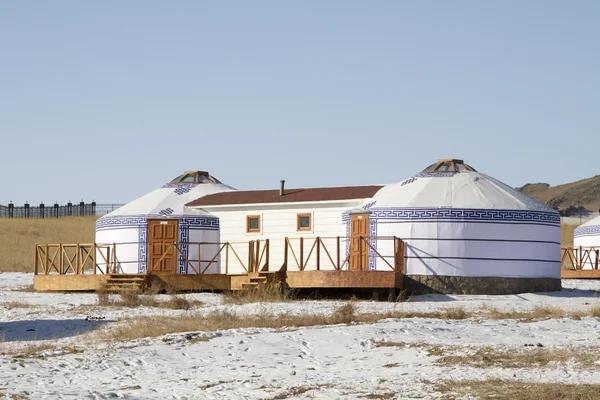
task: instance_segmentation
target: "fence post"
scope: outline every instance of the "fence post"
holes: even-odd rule
[[[226,242],[226,251],[225,264],[226,262],[225,269],[225,273],[227,276],[228,272],[228,267],[229,261],[228,263],[229,257],[229,242]]]
[[[285,269],[287,272],[288,258],[288,239],[287,236],[284,240],[284,263]]]
[[[24,204],[25,218],[29,218],[30,216],[30,206],[28,202],[26,200],[25,206]]]
[[[34,269],[34,275],[37,275],[38,273],[39,255],[39,245],[36,245],[35,252]]]
[[[40,218],[44,218],[45,216],[45,212],[44,214],[45,208],[45,206],[43,202],[41,202],[39,206],[39,216]]]
[[[359,250],[359,269],[361,272],[363,268],[362,255],[362,236],[359,236],[358,240]]]
[[[9,218],[13,218],[14,216],[14,205],[11,200],[8,206],[8,216]]]
[[[266,257],[265,264],[267,268],[267,270],[269,269],[270,259],[270,239],[266,239],[266,244],[265,242],[266,247],[265,254]]]
[[[72,211],[73,205],[71,201],[69,201],[67,205],[67,216],[72,216]]]
[[[304,239],[302,236],[300,239],[300,270],[303,271],[304,269]]]
[[[341,269],[340,260],[341,254],[341,250],[340,237],[338,236],[336,237],[337,255],[337,269],[339,270]]]
[[[320,270],[320,249],[321,241],[320,237],[317,237],[316,250],[316,269],[319,270]]]

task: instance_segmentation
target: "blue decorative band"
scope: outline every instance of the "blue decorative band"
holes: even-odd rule
[[[423,177],[451,177],[457,173],[455,172],[422,172],[415,175],[414,178]]]
[[[139,227],[146,226],[148,219],[164,219],[166,216],[158,214],[156,215],[133,216],[125,216],[103,217],[99,218],[96,223],[96,231],[106,229],[128,227],[134,228]],[[199,227],[203,229],[219,229],[219,218],[208,216],[193,216],[169,215],[169,219],[174,219],[178,220],[179,224],[188,226]]]
[[[591,226],[583,226],[577,227],[574,231],[574,237],[590,236],[599,235],[600,235],[600,225],[593,225]]]
[[[187,191],[191,190],[192,189],[197,186],[198,186],[199,183],[187,183],[183,184],[183,183],[178,184],[166,183],[168,184],[164,184],[161,188],[175,188],[179,189],[181,188],[188,189]]]
[[[450,221],[454,220],[463,221],[481,221],[504,222],[533,223],[541,223],[560,226],[560,214],[552,212],[525,210],[504,210],[482,209],[446,208],[400,208],[398,209],[373,209],[370,214],[371,218],[378,219],[397,220],[416,221],[431,220]]]

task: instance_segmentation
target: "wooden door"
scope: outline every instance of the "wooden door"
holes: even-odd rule
[[[349,266],[349,270],[368,270],[368,258],[369,248],[367,245],[365,239],[361,240],[360,237],[367,238],[369,235],[369,213],[362,213],[360,214],[351,214],[350,227],[350,234],[351,236]]]
[[[177,259],[177,253],[173,244],[177,242],[178,232],[178,220],[149,220],[148,223],[148,267],[153,274],[172,274],[176,273]]]

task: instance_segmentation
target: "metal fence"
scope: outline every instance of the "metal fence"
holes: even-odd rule
[[[37,206],[33,206],[27,203],[22,206],[16,206],[11,202],[8,206],[0,205],[0,218],[57,218],[75,216],[91,216],[104,215],[122,206],[122,204],[98,204],[94,202],[87,203],[83,202],[74,204],[70,202],[65,205],[60,205],[56,203],[52,205],[46,205],[42,203]]]

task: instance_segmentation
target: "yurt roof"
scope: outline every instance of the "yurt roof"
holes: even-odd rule
[[[574,237],[587,236],[600,236],[600,216],[599,216],[581,225],[574,230]]]
[[[231,191],[236,191],[233,187],[224,184],[207,172],[194,170],[196,171],[187,171],[180,175],[161,187],[128,203],[114,211],[102,217],[135,216],[146,216],[154,218],[174,218],[186,215],[192,216],[211,215],[201,210],[191,209],[186,207],[186,203],[199,198],[216,193]]]
[[[487,175],[480,173],[460,159],[441,159],[417,174],[400,182],[386,186],[379,191],[370,199],[365,201],[369,208],[450,208],[473,209],[524,210],[532,210],[556,213],[556,211],[542,203],[535,200],[515,189]]]

